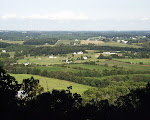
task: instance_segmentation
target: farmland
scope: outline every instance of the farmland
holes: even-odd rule
[[[67,67],[63,67],[55,66],[40,66],[36,68],[39,69],[42,71],[46,70],[50,72],[51,71],[62,71],[69,72],[67,71],[72,72],[78,72],[78,70]]]
[[[50,56],[36,56],[38,57],[28,56],[30,57],[26,57],[23,59],[18,60],[18,63],[27,63],[27,62],[36,64],[45,65],[57,64],[61,64],[62,62],[61,61],[65,58],[57,56],[57,58],[52,58],[52,59],[48,57]]]
[[[69,64],[71,65],[66,65],[72,68],[79,67],[84,69],[88,69],[93,70],[93,69],[102,70],[106,69],[111,70],[114,68],[112,67],[108,67],[102,66],[94,65],[80,64]]]
[[[15,41],[5,40],[1,40],[0,42],[3,42],[13,44],[23,44],[24,41]]]
[[[125,47],[136,48],[142,48],[139,46],[135,45],[131,45],[122,43],[112,42],[109,42],[100,44],[98,45],[102,46],[110,46],[119,47],[117,46],[121,47]]]
[[[67,90],[67,87],[72,86],[73,89],[70,91],[74,93],[76,92],[80,94],[81,94],[86,90],[92,88],[94,87],[92,87],[80,84],[78,84],[76,83],[63,80],[56,79],[52,78],[43,77],[35,75],[21,74],[12,74],[10,75],[14,76],[19,83],[22,83],[23,79],[31,78],[32,75],[35,79],[39,79],[40,81],[40,85],[45,88],[44,89],[45,92],[49,90],[52,91],[53,89],[57,89],[61,90],[62,89]]]
[[[102,41],[96,41],[86,40],[82,40],[80,44],[101,44],[105,42]]]
[[[1,44],[2,48],[0,48],[2,50],[6,50],[6,53],[1,50],[1,63],[8,72],[15,76],[18,81],[23,81],[21,80],[25,78],[29,78],[34,75],[35,79],[40,79],[40,83],[44,88],[47,92],[47,85],[49,90],[56,89],[65,89],[69,86],[73,86],[73,92],[83,93],[89,99],[88,95],[95,99],[97,92],[104,93],[103,97],[99,97],[102,99],[109,99],[111,103],[116,97],[118,97],[129,93],[130,89],[145,86],[149,80],[150,66],[149,58],[150,58],[149,48],[144,46],[146,41],[137,37],[137,41],[132,40],[132,36],[129,32],[130,36],[124,36],[123,32],[118,35],[123,34],[122,37],[118,37],[117,34],[104,34],[107,36],[102,36],[96,32],[96,33],[91,32],[87,33],[81,32],[82,33],[70,32],[72,33],[64,32],[48,33],[42,32],[35,35],[31,32],[30,40],[24,36],[24,39],[20,39],[25,41],[20,41],[19,42],[19,37],[8,40]],[[96,88],[95,93],[89,92],[87,90],[92,88]],[[127,41],[127,43],[119,42],[118,43],[118,39]],[[114,90],[114,93],[109,92]],[[149,45],[148,41],[146,45]]]
[[[150,59],[114,59],[117,61],[124,62],[128,63],[126,62],[134,64],[139,64],[140,62],[144,64],[142,65],[150,65]]]
[[[133,64],[122,62],[118,62],[121,60],[106,60],[105,62],[101,62],[103,61],[97,63],[101,65],[108,64],[108,66],[112,66],[116,65],[120,67],[123,67],[127,69],[138,70],[147,71],[145,70],[150,70],[150,67],[148,66],[146,66],[138,64]]]

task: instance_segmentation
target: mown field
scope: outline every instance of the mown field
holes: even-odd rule
[[[142,48],[139,46],[135,45],[131,45],[122,43],[112,42],[106,42],[106,43],[102,41],[92,41],[82,40],[80,44],[90,44],[88,43],[96,44],[100,46],[107,46],[120,47],[124,47],[137,48]]]
[[[150,74],[131,74],[129,75],[114,75],[101,77],[93,77],[93,80],[95,78],[101,80],[107,79],[111,79],[117,77],[124,77],[128,76],[131,81],[133,77],[136,76],[145,76],[150,78]],[[87,78],[89,78],[88,76]],[[145,84],[147,84],[146,82]],[[142,82],[142,81],[141,80],[141,82]]]
[[[66,67],[52,66],[38,66],[37,68],[41,70],[42,71],[46,70],[50,72],[51,71],[58,71],[69,72],[67,71],[72,72],[78,72],[78,70]]]
[[[123,67],[127,69],[130,69],[138,71],[147,71],[148,70],[149,71],[150,70],[150,66],[142,65],[138,64],[134,64],[126,63],[114,60],[104,60],[106,61],[101,61],[96,63],[102,65],[108,64],[108,67],[116,65],[119,67]]]
[[[47,56],[39,56],[35,57],[31,56],[32,57],[25,57],[24,59],[20,59],[16,62],[21,63],[27,63],[27,62],[36,64],[45,65],[57,64],[61,64],[63,59],[65,59],[65,58],[57,56],[56,57],[58,58],[50,58]]]
[[[79,67],[80,67],[80,68],[93,70],[94,69],[102,70],[106,69],[110,70],[114,69],[114,68],[110,66],[111,67],[99,66],[101,65],[96,65],[82,64],[72,64],[68,65],[65,65],[71,67],[72,68]]]
[[[24,41],[15,41],[5,40],[1,40],[1,42],[4,42],[12,44],[23,44]]]
[[[150,59],[146,59],[142,58],[143,59],[114,59],[117,61],[125,62],[129,62],[133,64],[139,64],[141,62],[145,65],[150,65]]]
[[[83,40],[79,43],[82,44],[101,44],[105,42],[102,41],[97,41],[87,40]]]
[[[137,48],[142,48],[139,46],[135,45],[131,45],[122,43],[112,42],[109,42],[100,44],[102,46],[107,46],[120,47],[124,47]]]
[[[73,90],[72,88],[71,92],[76,93],[76,92],[80,94],[81,94],[86,90],[92,88],[94,88],[86,85],[78,84],[76,83],[63,80],[56,79],[52,78],[43,77],[35,75],[23,74],[11,74],[9,75],[14,76],[19,83],[22,83],[23,79],[31,78],[32,75],[35,79],[39,79],[40,80],[40,84],[43,88],[44,86],[44,91],[49,91],[47,90],[51,91],[53,89],[59,89],[57,90],[65,89],[66,91],[67,87],[72,86]]]
[[[71,44],[69,43],[73,40],[58,40],[55,44],[55,45],[66,44]]]

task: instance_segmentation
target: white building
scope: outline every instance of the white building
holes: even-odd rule
[[[2,50],[3,53],[6,53],[6,50]]]
[[[45,43],[45,45],[49,45],[49,43]]]
[[[84,60],[88,60],[87,59],[86,55],[85,57],[83,57]]]
[[[122,40],[117,40],[118,44],[119,43],[121,42],[126,44],[128,41]]]
[[[121,41],[126,44],[128,41],[122,40]]]
[[[103,52],[103,54],[108,54],[112,55],[113,54],[117,54],[115,53],[107,52]]]
[[[29,62],[27,63],[23,63],[25,66],[31,64]]]
[[[76,53],[78,54],[83,54],[83,52],[81,51],[79,52]]]
[[[117,40],[118,43],[122,42],[120,41],[122,40]]]
[[[76,55],[78,53],[75,52],[72,54]]]
[[[49,56],[50,59],[55,58],[53,56]]]
[[[58,57],[50,56],[49,57],[50,59],[54,59],[52,58],[56,59]]]

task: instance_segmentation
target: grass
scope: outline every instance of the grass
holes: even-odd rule
[[[48,86],[49,91],[52,91],[53,89],[57,89],[59,90],[64,89],[66,90],[68,86],[72,86],[73,89],[71,91],[72,93],[76,93],[77,92],[78,94],[82,94],[85,90],[92,88],[94,88],[86,85],[78,84],[76,83],[63,80],[56,79],[52,78],[43,77],[35,75],[23,74],[11,74],[9,75],[14,76],[19,83],[22,83],[23,79],[30,78],[31,78],[32,75],[35,79],[39,79],[40,80],[40,84],[43,88],[44,86],[44,91],[48,91],[47,88]]]
[[[145,76],[150,78],[150,74],[132,74],[128,75],[114,75],[110,76],[98,77],[92,77],[100,80],[106,79],[110,79],[117,76],[118,77],[123,77],[127,76],[131,79],[130,80],[134,77],[132,76],[141,76],[139,75]],[[86,77],[89,78],[91,77]]]
[[[40,69],[42,71],[46,70],[49,71],[58,71],[69,72],[67,71],[72,72],[79,72],[79,70],[74,69],[65,67],[51,66],[40,66],[36,68]]]
[[[114,59],[117,61],[125,62],[129,62],[135,64],[139,64],[139,62],[141,62],[145,65],[150,65],[150,59],[146,59],[142,58],[143,59]]]
[[[109,42],[105,43],[98,44],[101,46],[109,46],[120,47],[124,47],[137,48],[142,48],[139,46],[135,45],[131,45],[122,43],[112,42]]]
[[[98,62],[98,64],[103,65],[107,63],[109,67],[112,66],[117,65],[119,67],[123,67],[127,69],[130,69],[140,71],[147,71],[148,70],[149,72],[150,68],[149,66],[147,66],[136,64],[132,64],[121,62],[114,60],[104,60],[106,61],[102,61]]]
[[[55,45],[64,44],[71,44],[69,43],[73,40],[58,40],[55,44]]]
[[[80,44],[90,44],[88,43],[95,44],[103,44],[105,42],[101,41],[97,41],[87,40],[82,40]]]
[[[15,52],[6,52],[9,53],[11,58],[15,58],[14,57]]]
[[[75,67],[79,67],[92,70],[95,69],[102,70],[106,69],[110,70],[114,68],[110,67],[107,67],[98,65],[94,65],[82,64],[71,64],[66,66],[72,67],[70,68],[77,66]]]
[[[62,60],[65,59],[65,58],[57,56],[57,58],[50,59],[48,56],[39,56],[35,57],[31,56],[32,57],[25,57],[24,59],[20,59],[16,62],[21,63],[26,63],[27,62],[36,64],[45,65],[59,64],[62,64]],[[41,58],[41,60],[37,59],[40,58]]]
[[[13,41],[5,40],[1,40],[1,42],[4,42],[12,44],[23,44],[24,41]]]

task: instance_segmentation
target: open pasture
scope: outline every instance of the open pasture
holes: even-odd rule
[[[46,70],[50,72],[53,71],[57,71],[70,72],[79,72],[79,70],[74,69],[66,67],[52,66],[40,66],[36,68],[40,69],[42,71]]]
[[[116,65],[119,67],[123,67],[127,69],[130,69],[138,71],[149,71],[150,69],[150,67],[148,66],[137,64],[132,64],[121,62],[114,60],[107,60],[103,61],[97,62],[98,64],[103,65],[107,63],[108,65],[108,67]]]
[[[115,59],[116,61],[125,62],[129,62],[133,64],[139,64],[141,62],[145,65],[150,65],[150,59],[146,59],[142,58],[143,59]]]
[[[57,45],[63,44],[67,45],[68,44],[69,45],[72,40],[59,40],[54,44]]]
[[[31,63],[43,65],[47,65],[58,64],[62,64],[62,60],[65,59],[65,58],[57,56],[56,57],[58,58],[50,58],[47,56],[38,56],[36,57],[32,56],[30,57],[25,57],[24,59],[20,59],[16,62],[21,63],[29,63],[27,62]]]
[[[51,90],[56,89],[60,90],[62,89],[66,90],[68,88],[66,87],[72,86],[73,90],[72,88],[71,92],[76,93],[76,92],[80,94],[81,94],[86,90],[92,88],[94,88],[86,85],[78,84],[76,83],[63,80],[56,79],[52,78],[43,77],[35,75],[23,74],[11,74],[9,75],[14,76],[19,83],[22,83],[23,79],[31,78],[32,75],[34,78],[35,79],[39,79],[40,83],[41,86],[44,87],[44,91],[46,92],[47,91],[53,91]]]
[[[91,44],[89,43],[94,44],[101,44],[105,42],[101,41],[93,41],[87,40],[83,40],[79,43],[82,44]]]
[[[97,77],[93,77],[93,80],[95,78],[100,80],[109,79],[111,80],[112,78],[117,77],[124,77],[128,76],[129,78],[129,80],[133,80],[133,77],[136,76],[145,76],[149,78],[150,78],[150,74],[131,74],[129,75],[113,75],[109,76]],[[86,77],[89,78],[91,77]],[[146,82],[145,84],[147,84]],[[141,82],[142,82],[142,81],[141,80]]]
[[[1,42],[3,42],[13,44],[23,44],[24,41],[15,41],[5,40],[1,40]]]
[[[107,46],[120,47],[124,47],[137,48],[142,48],[139,46],[135,45],[131,45],[123,43],[112,42],[109,42],[100,44],[98,45],[102,46]]]
[[[72,68],[79,67],[84,69],[88,69],[93,70],[93,69],[102,70],[106,69],[110,70],[114,68],[110,67],[107,67],[99,65],[95,65],[83,64],[69,64],[71,65],[66,65]]]

